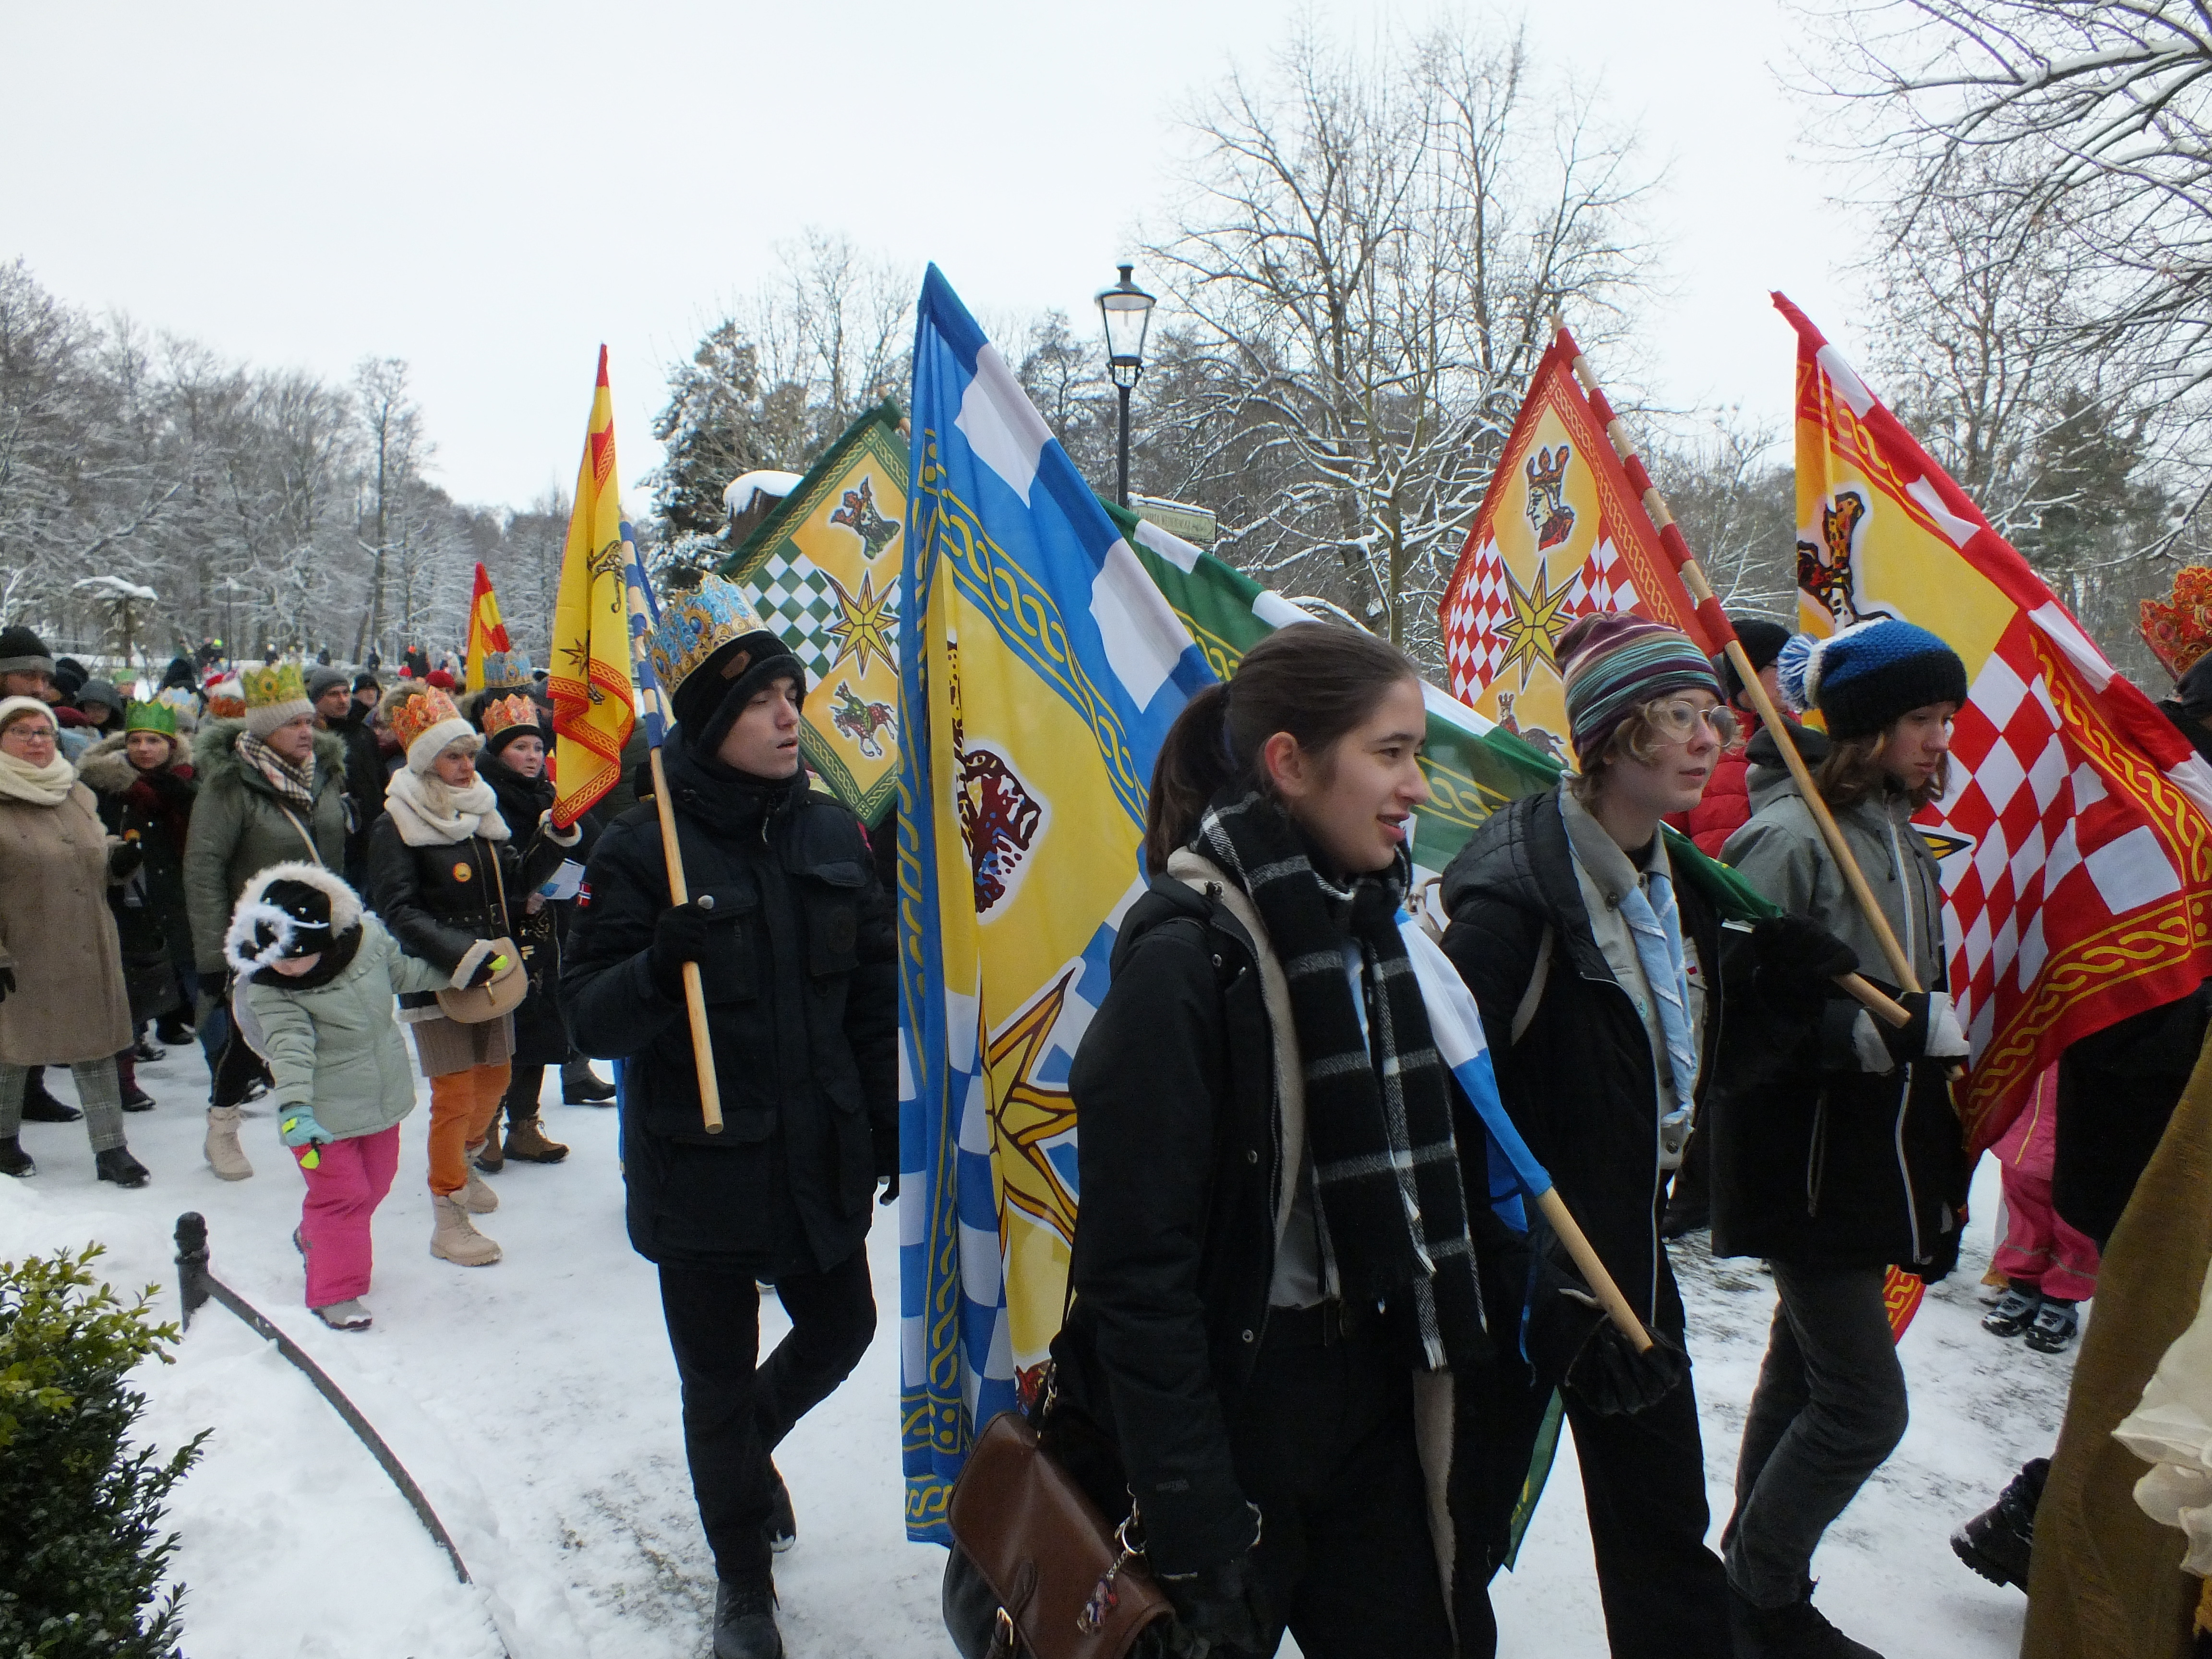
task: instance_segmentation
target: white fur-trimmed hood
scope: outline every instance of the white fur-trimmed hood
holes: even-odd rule
[[[358,927],[365,911],[359,896],[343,879],[322,866],[305,862],[283,862],[269,866],[253,875],[241,891],[225,935],[223,951],[225,961],[234,972],[244,977],[256,972],[259,965],[244,952],[268,908],[265,895],[269,887],[278,881],[295,881],[319,890],[331,901],[332,938]]]

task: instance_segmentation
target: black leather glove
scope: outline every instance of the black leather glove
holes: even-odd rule
[[[1158,1576],[1159,1585],[1170,1601],[1182,1632],[1209,1650],[1224,1648],[1251,1655],[1267,1651],[1270,1621],[1264,1605],[1255,1557],[1258,1538],[1231,1559],[1191,1573]]]
[[[137,841],[121,841],[109,848],[107,865],[109,879],[118,882],[126,880],[140,868],[143,862],[143,848]]]
[[[12,968],[0,967],[0,1001],[4,1001],[7,995],[14,992],[16,985],[15,975]]]
[[[682,966],[684,962],[702,960],[707,953],[708,937],[708,915],[694,902],[665,909],[656,920],[653,939],[648,951],[648,971],[659,994],[674,1002],[684,998]]]
[[[1591,1409],[1603,1415],[1632,1414],[1656,1404],[1681,1382],[1687,1371],[1687,1358],[1680,1347],[1662,1333],[1651,1332],[1652,1346],[1639,1353],[1620,1328],[1607,1317],[1595,1328],[1568,1369],[1564,1383],[1570,1393]]]
[[[1870,1016],[1893,1062],[1902,1066],[1925,1056],[1930,1026],[1930,996],[1926,991],[1899,995],[1896,999],[1912,1016],[1905,1027],[1895,1027],[1876,1016]]]
[[[1808,917],[1784,915],[1762,920],[1753,924],[1751,941],[1759,985],[1774,994],[1806,999],[1825,996],[1831,982],[1839,975],[1857,971],[1860,963],[1851,948],[1826,928]]]

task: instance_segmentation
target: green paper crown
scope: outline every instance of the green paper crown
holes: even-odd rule
[[[173,738],[178,735],[177,713],[174,708],[165,702],[133,702],[128,707],[125,722],[126,733],[143,731],[158,732]]]
[[[247,708],[263,708],[296,702],[304,703],[309,702],[302,672],[298,665],[287,661],[266,666],[246,668],[240,676]]]

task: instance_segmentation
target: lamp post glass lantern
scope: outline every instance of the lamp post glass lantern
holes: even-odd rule
[[[1145,343],[1155,298],[1133,283],[1133,264],[1119,265],[1119,282],[1097,295],[1108,343],[1109,377],[1117,390],[1119,403],[1119,427],[1117,502],[1126,509],[1129,501],[1129,407],[1131,392],[1141,376]]]

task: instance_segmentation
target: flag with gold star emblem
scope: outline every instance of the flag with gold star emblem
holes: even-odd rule
[[[897,599],[903,557],[908,458],[896,406],[887,403],[855,422],[722,566],[720,573],[745,591],[764,619],[789,641],[808,672],[800,749],[818,780],[872,826],[896,801],[899,752]]]
[[[1571,760],[1563,690],[1551,657],[1552,643],[1573,619],[1589,612],[1632,611],[1680,629],[1711,649],[1694,618],[1693,606],[1571,368],[1573,351],[1562,331],[1538,364],[1441,606],[1451,694],[1556,760]]]

